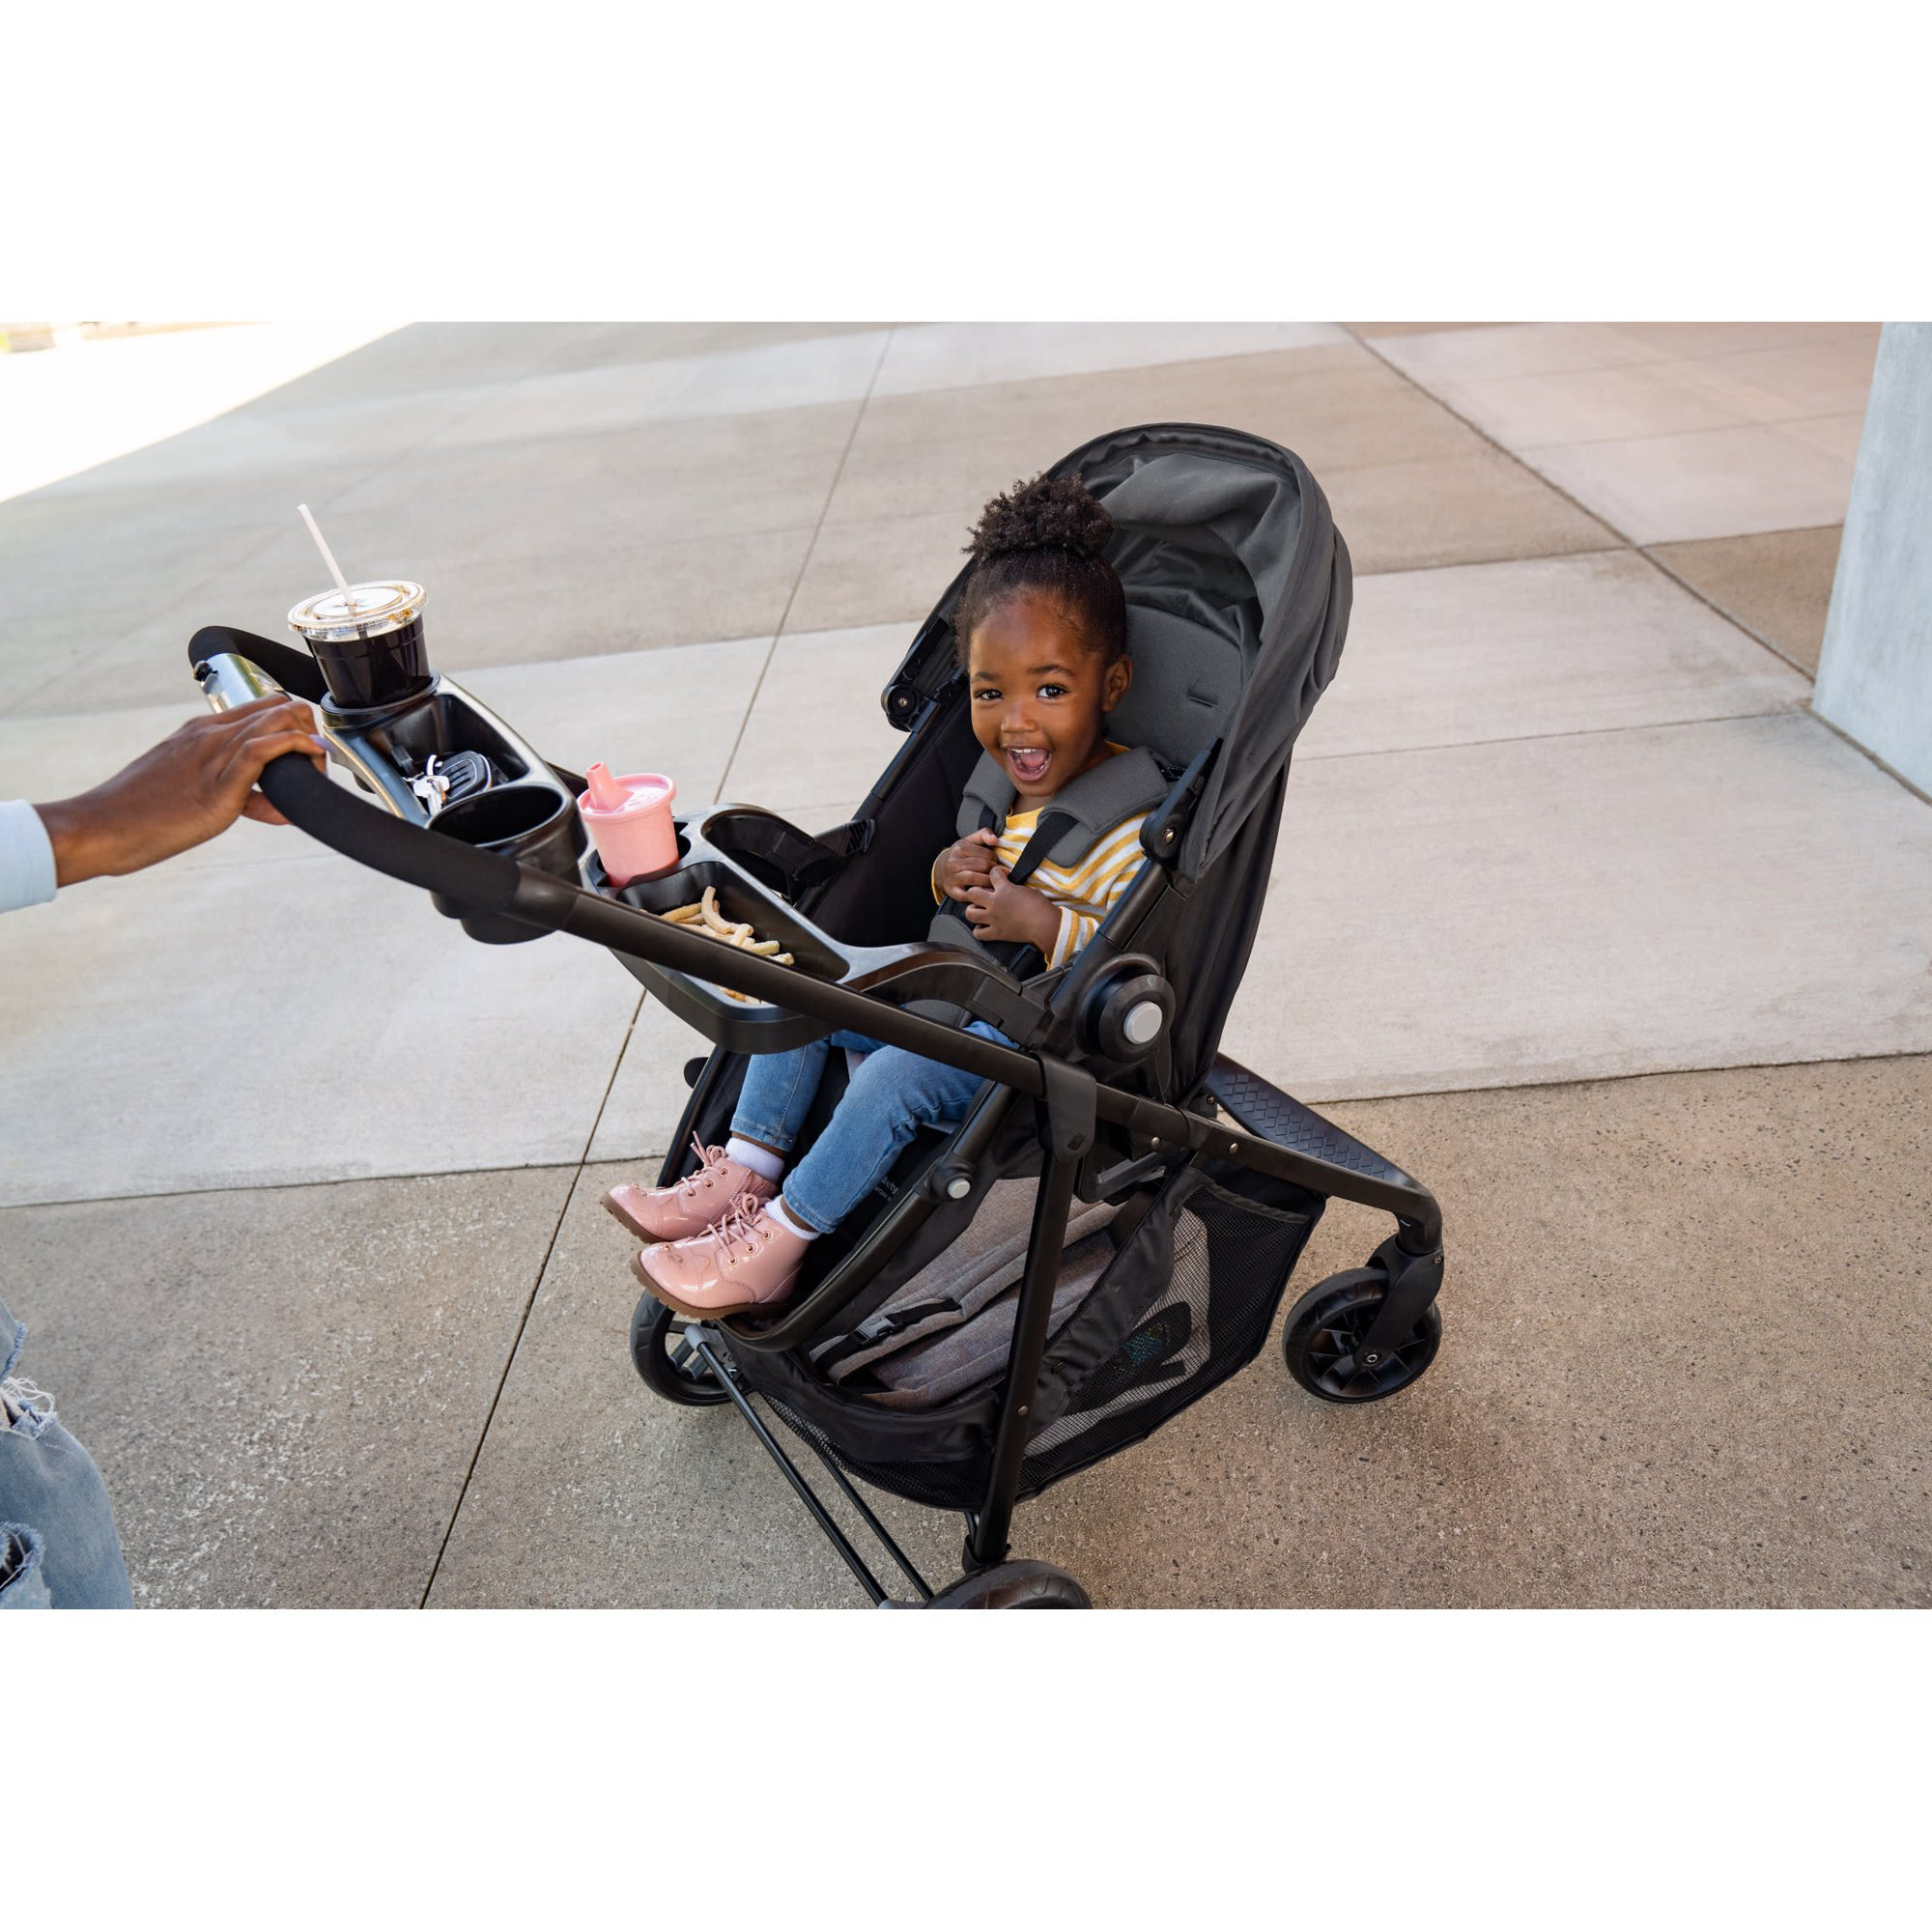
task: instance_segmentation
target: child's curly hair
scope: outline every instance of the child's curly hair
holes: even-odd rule
[[[1126,606],[1120,579],[1104,555],[1114,521],[1079,477],[1054,477],[1041,474],[989,500],[966,548],[975,562],[954,617],[956,652],[964,667],[973,631],[997,606],[1015,594],[1029,592],[1051,598],[1077,623],[1089,647],[1109,664],[1126,655]]]

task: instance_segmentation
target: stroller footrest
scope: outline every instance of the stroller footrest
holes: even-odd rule
[[[1416,1183],[1392,1162],[1256,1073],[1222,1055],[1217,1058],[1205,1085],[1217,1105],[1244,1130],[1293,1151],[1385,1183],[1412,1187]]]

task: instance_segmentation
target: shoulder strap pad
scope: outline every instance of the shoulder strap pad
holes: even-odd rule
[[[1070,821],[1042,856],[1063,867],[1077,864],[1107,833],[1126,819],[1151,810],[1168,796],[1176,778],[1148,748],[1138,746],[1114,756],[1072,781],[1047,804],[1041,819],[1048,813]]]
[[[1013,782],[990,753],[982,752],[966,782],[956,821],[956,837],[963,838],[981,829],[999,831],[1012,809],[1015,793]]]
[[[1043,857],[1062,867],[1079,862],[1107,832],[1126,818],[1151,810],[1166,798],[1179,775],[1146,747],[1135,747],[1114,756],[1072,781],[1047,803],[1042,813],[1067,821]],[[963,838],[981,828],[1000,830],[1013,808],[1015,792],[1010,779],[990,753],[982,753],[966,783],[957,819],[957,836]]]

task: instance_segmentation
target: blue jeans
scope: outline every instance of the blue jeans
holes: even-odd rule
[[[128,1579],[105,1488],[92,1460],[37,1395],[22,1390],[13,1405],[21,1411],[9,1428],[0,1410],[0,1608],[131,1608]],[[23,1347],[25,1330],[0,1302],[0,1381],[11,1376]]]
[[[753,1057],[731,1123],[731,1133],[788,1153],[814,1099],[830,1049],[840,1048],[866,1055],[823,1132],[803,1159],[783,1177],[783,1197],[788,1210],[820,1233],[831,1232],[888,1172],[919,1125],[956,1124],[983,1083],[980,1077],[854,1033],[840,1032],[788,1052]],[[1003,1044],[1011,1043],[988,1024],[973,1020],[964,1031]]]

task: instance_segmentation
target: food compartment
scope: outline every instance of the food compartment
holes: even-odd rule
[[[755,942],[777,942],[776,954],[790,953],[792,966],[836,983],[845,976],[847,962],[780,898],[761,891],[733,866],[718,860],[702,860],[665,873],[632,881],[614,895],[661,917],[702,901],[707,889],[715,893],[714,904],[722,919],[733,923],[750,923]],[[703,923],[693,921],[691,930],[710,931]],[[680,826],[681,844],[686,842]]]
[[[634,907],[661,916],[701,901],[708,887],[721,918],[735,923],[749,923],[757,942],[777,941],[774,954],[790,953],[790,969],[835,984],[848,976],[850,962],[803,918],[726,861],[707,855],[666,873],[637,880],[611,895],[593,854],[585,863],[585,875],[604,892]],[[826,1024],[771,1002],[747,998],[716,982],[654,964],[613,947],[613,955],[668,1008],[727,1051],[755,1053],[785,1050],[824,1036]],[[693,850],[706,849],[694,839]]]

